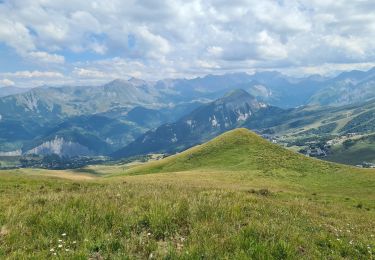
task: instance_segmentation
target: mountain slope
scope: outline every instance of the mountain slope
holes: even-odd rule
[[[269,128],[278,135],[290,135],[302,137],[307,136],[337,135],[342,135],[350,133],[365,134],[372,133],[375,129],[375,122],[374,118],[375,112],[375,99],[366,102],[336,107],[309,106],[286,110],[282,110],[275,108],[270,111],[265,111],[257,114],[246,122],[245,127],[253,129],[255,125],[264,128]]]
[[[325,86],[319,91],[315,94],[311,96],[310,100],[307,102],[311,105],[326,105],[337,106],[351,104],[359,102],[363,102],[367,100],[371,99],[375,97],[375,68],[374,68],[365,72],[363,71],[355,71],[357,70],[342,73],[336,77],[324,83]]]
[[[82,116],[72,117],[67,119],[53,127],[48,129],[45,133],[29,142],[26,142],[22,149],[25,153],[44,154],[50,154],[54,151],[62,150],[53,147],[60,147],[65,145],[77,147],[77,152],[72,149],[68,149],[62,154],[54,152],[59,155],[69,156],[84,155],[105,155],[127,144],[144,131],[141,127],[133,123],[118,120],[99,115],[90,115],[86,116]]]
[[[25,93],[0,98],[0,112],[4,118],[10,117],[17,118],[31,117],[51,120],[71,116],[92,114],[97,113],[104,112],[114,107],[133,107],[139,105],[149,105],[153,103],[158,103],[158,97],[153,91],[151,87],[142,85],[141,86],[135,85],[129,81],[115,80],[105,85],[96,87],[86,86],[64,87],[42,87],[33,89]]]
[[[15,86],[11,87],[0,87],[0,97],[2,97],[12,95],[23,93],[28,91],[30,89],[24,88],[13,87]]]
[[[345,164],[360,165],[364,163],[370,163],[375,164],[375,135],[374,134],[366,136],[355,139],[348,140],[334,146],[331,152],[325,159],[327,160]]]
[[[174,123],[165,124],[154,130],[149,131],[124,148],[113,154],[113,158],[119,158],[155,152],[171,152],[180,151],[201,142],[209,139],[225,131],[239,126],[256,112],[267,107],[265,104],[259,102],[252,96],[243,90],[233,90],[225,96],[213,102],[198,108]]]
[[[339,170],[342,166],[313,159],[293,152],[274,144],[270,143],[254,133],[244,128],[240,128],[225,133],[202,145],[197,146],[183,152],[159,161],[154,162],[130,169],[128,173],[133,174],[183,171],[190,170],[214,170],[225,171],[256,170],[268,172],[272,175],[272,172],[280,172],[287,170],[288,174],[301,176],[315,172],[328,173],[333,170]]]

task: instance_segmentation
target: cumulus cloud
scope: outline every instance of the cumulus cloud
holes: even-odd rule
[[[31,59],[35,59],[40,62],[51,63],[60,63],[58,64],[64,63],[65,59],[64,56],[59,55],[55,54],[50,54],[46,52],[38,51],[34,51],[27,53],[27,56],[31,58]]]
[[[110,74],[106,74],[105,72],[97,70],[98,69],[93,69],[79,68],[75,67],[77,68],[74,68],[73,74],[79,76],[77,77],[86,78],[110,78],[111,76]]]
[[[272,69],[305,73],[321,66],[325,70],[318,70],[328,74],[332,68],[340,68],[340,64],[355,64],[361,67],[366,66],[375,60],[375,17],[373,13],[375,3],[370,0],[335,0],[283,0],[279,1],[235,0],[231,1],[203,0],[184,1],[180,0],[150,1],[115,0],[99,1],[45,0],[5,0],[0,3],[0,42],[14,49],[26,63],[31,65],[29,70],[49,70],[51,64],[68,80],[96,79],[101,80],[113,77],[121,77],[136,75],[146,78],[175,77],[180,76],[188,77],[208,73],[235,71],[252,71],[258,69]],[[333,66],[322,66],[329,63]]]
[[[6,78],[1,80],[0,81],[0,86],[7,86],[5,87],[14,86],[15,84],[15,82]]]
[[[2,73],[2,75],[14,78],[62,78],[63,76],[63,74],[59,72],[51,71],[16,71],[18,72],[8,73]]]
[[[22,53],[28,50],[35,49],[34,41],[29,33],[29,32],[25,25],[20,22],[16,20],[11,20],[6,18],[7,15],[4,14],[6,8],[0,8],[0,42],[4,42],[15,49],[19,52]]]

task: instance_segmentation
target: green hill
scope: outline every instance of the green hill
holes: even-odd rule
[[[202,145],[199,145],[183,152],[160,161],[153,162],[130,170],[129,172],[138,174],[143,173],[168,172],[199,169],[224,170],[236,171],[245,170],[258,170],[270,172],[274,170],[280,171],[281,169],[305,174],[319,171],[322,172],[341,169],[342,166],[337,165],[306,157],[283,148],[278,145],[273,144],[265,140],[256,134],[244,128],[239,128],[225,133]]]
[[[266,140],[245,128],[239,128],[227,132],[204,144],[196,146],[181,153],[159,160],[122,170],[113,170],[110,176],[139,175],[143,177],[154,174],[159,177],[150,178],[159,178],[162,174],[166,179],[175,178],[187,174],[192,178],[198,173],[203,174],[205,180],[209,179],[217,183],[217,178],[226,183],[235,181],[250,182],[255,187],[273,187],[277,189],[284,188],[289,192],[316,193],[323,193],[329,196],[344,198],[349,195],[358,200],[371,197],[373,193],[375,176],[374,171],[366,170],[307,157],[289,150]],[[202,178],[202,175],[197,174],[197,179]]]

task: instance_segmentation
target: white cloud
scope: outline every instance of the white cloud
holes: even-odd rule
[[[160,58],[167,54],[171,51],[171,48],[169,43],[166,39],[159,35],[155,34],[152,33],[147,27],[143,26],[136,30],[137,34],[140,38],[142,46],[141,47],[146,50],[150,50],[145,54],[147,55],[151,58]]]
[[[102,80],[114,77],[126,77],[130,75],[159,78],[164,77],[190,76],[220,71],[247,71],[259,68],[263,69],[298,70],[305,74],[306,67],[317,68],[321,65],[327,72],[335,66],[322,66],[327,63],[338,67],[342,64],[369,64],[375,60],[375,17],[373,13],[375,2],[368,0],[349,1],[341,0],[287,0],[279,1],[235,0],[231,1],[203,0],[184,1],[180,0],[150,1],[117,0],[97,1],[55,0],[5,0],[0,5],[0,42],[15,49],[25,64],[30,66],[29,71],[49,71],[51,66],[66,80]]]
[[[267,31],[261,31],[257,36],[258,49],[259,53],[258,54],[260,58],[265,59],[281,59],[286,58],[288,54],[286,48],[279,40],[272,37],[271,37]]]
[[[218,46],[211,46],[207,48],[208,53],[216,57],[217,57],[221,56],[223,52],[223,48]]]
[[[14,86],[15,84],[15,82],[6,78],[1,80],[0,81],[0,86],[5,86],[9,87],[10,86]]]
[[[16,71],[18,72],[8,73],[4,73],[0,74],[8,77],[17,78],[60,78],[64,77],[62,73],[53,71]]]
[[[59,55],[55,54],[50,54],[46,52],[38,51],[34,51],[27,53],[27,56],[31,58],[31,59],[35,59],[39,62],[50,63],[56,63],[60,64],[64,63],[65,59],[64,56]]]
[[[76,68],[74,68],[73,74],[77,75],[78,77],[85,78],[110,78],[111,76],[112,75],[108,75],[102,71],[101,71],[94,69]]]
[[[34,42],[26,26],[18,21],[14,21],[8,20],[2,13],[4,8],[0,8],[0,42],[3,42],[17,50],[18,52],[22,53],[28,50],[31,50],[35,48]]]

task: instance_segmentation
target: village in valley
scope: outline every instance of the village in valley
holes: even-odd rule
[[[309,157],[313,157],[323,159],[328,156],[332,153],[332,148],[340,145],[344,146],[349,146],[357,140],[368,135],[364,134],[352,133],[348,133],[343,135],[317,136],[300,137],[286,135],[278,136],[280,135],[261,134],[262,137],[268,140],[273,143],[278,144],[284,147],[302,154]],[[375,168],[375,163],[363,161],[363,162],[354,166],[362,168]]]

